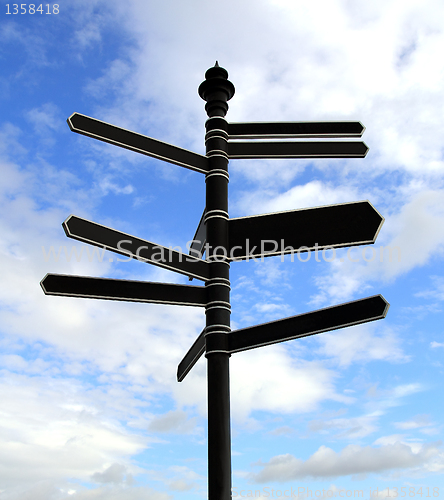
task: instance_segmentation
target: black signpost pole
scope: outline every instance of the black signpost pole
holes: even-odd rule
[[[228,125],[225,118],[228,108],[227,102],[234,94],[234,86],[228,79],[228,72],[217,64],[205,73],[206,80],[199,86],[199,95],[207,102],[205,108],[209,117],[206,123],[206,152],[209,170],[206,176],[206,211],[205,215],[207,260],[210,266],[210,279],[204,284],[207,290],[206,323],[205,335],[206,339],[208,404],[208,496],[210,500],[231,500],[231,449],[230,426],[229,366],[228,336],[230,329],[230,291],[228,250],[229,246],[228,237],[228,135],[227,131]]]

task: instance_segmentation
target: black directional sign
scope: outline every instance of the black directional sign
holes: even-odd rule
[[[271,322],[233,331],[225,335],[227,340],[227,352],[233,353],[307,336],[385,318],[388,311],[389,305],[382,295],[376,295],[371,297],[350,302]],[[203,330],[178,366],[177,379],[180,383],[205,351],[210,352],[220,348],[220,344],[212,346],[212,337],[208,336],[207,345]]]
[[[229,352],[233,353],[271,344],[355,325],[385,318],[389,305],[382,295],[376,295],[371,297],[354,301],[275,321],[233,331],[228,335]]]
[[[113,252],[143,261],[195,278],[200,279],[205,281],[209,279],[209,264],[201,259],[175,251],[166,247],[132,236],[73,215],[71,215],[63,222],[63,227],[67,236],[80,241],[104,248]]]
[[[364,158],[368,152],[368,148],[364,142],[346,142],[342,141],[320,142],[313,141],[309,142],[241,142],[234,142],[228,141],[228,155],[229,159],[262,159],[285,158],[297,158],[301,159],[306,158]]]
[[[178,366],[177,375],[177,379],[180,383],[196,363],[205,351],[205,329],[204,329],[193,344]]]
[[[114,300],[140,302],[194,306],[205,306],[207,298],[205,287],[175,284],[101,278],[52,274],[47,274],[41,282],[44,293],[48,295]]]
[[[206,234],[205,215],[206,211],[204,210],[197,229],[190,246],[190,255],[197,257],[202,257],[203,251],[206,241]]]
[[[238,123],[228,123],[228,129],[229,139],[254,139],[277,138],[289,138],[293,137],[312,138],[355,137],[360,137],[366,128],[359,122],[345,121],[343,122],[260,122]]]
[[[242,260],[249,258],[303,252],[314,249],[322,249],[328,247],[340,247],[361,245],[374,243],[384,219],[368,201],[348,203],[247,217],[229,219],[229,230],[230,256],[231,260]]]
[[[78,113],[75,113],[67,119],[69,127],[72,131],[140,153],[175,164],[203,173],[208,173],[208,159],[204,156],[178,147],[119,127],[104,122]]]

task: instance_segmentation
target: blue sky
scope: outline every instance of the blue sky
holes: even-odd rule
[[[238,262],[231,265],[232,328],[241,328],[381,293],[391,305],[385,320],[232,355],[231,360],[233,495],[276,498],[294,493],[300,498],[369,497],[435,497],[444,493],[443,406],[444,197],[443,164],[444,5],[438,0],[317,0],[254,0],[215,2],[165,0],[161,2],[80,0],[59,2],[59,14],[7,14],[7,4],[2,2],[0,33],[0,240],[2,284],[0,290],[0,499],[186,500],[206,497],[206,365],[202,358],[181,384],[176,381],[176,367],[205,324],[203,308],[116,302],[44,296],[38,282],[49,272],[188,284],[187,278],[140,262],[117,262],[114,254],[92,254],[92,248],[65,237],[61,224],[71,213],[166,246],[184,246],[192,239],[206,201],[203,175],[70,132],[66,120],[75,111],[204,154],[204,103],[196,93],[206,71],[217,59],[237,89],[226,118],[231,122],[360,120],[366,128],[363,138],[370,150],[365,160],[235,160],[230,163],[229,210],[233,217],[364,200],[369,200],[386,219],[374,247],[379,257],[371,260],[371,249],[353,248],[351,263],[345,249],[336,252],[336,259],[302,262],[272,257],[260,262]],[[380,246],[400,249],[392,258],[379,259]]]

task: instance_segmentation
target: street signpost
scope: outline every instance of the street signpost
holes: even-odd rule
[[[384,219],[368,201],[357,202],[230,219],[228,212],[228,163],[231,158],[364,158],[369,148],[362,142],[348,141],[326,141],[258,142],[253,139],[359,138],[365,130],[360,122],[336,122],[228,123],[225,119],[228,103],[235,91],[226,71],[216,63],[205,75],[205,80],[199,87],[199,94],[206,102],[206,156],[200,155],[75,112],[67,121],[72,131],[205,174],[206,192],[206,206],[188,255],[72,215],[65,220],[63,227],[68,237],[183,274],[203,281],[205,286],[196,286],[49,274],[41,282],[44,293],[50,295],[130,301],[205,307],[206,325],[179,365],[177,372],[178,382],[182,381],[204,352],[207,360],[208,416],[208,500],[231,500],[231,453],[229,375],[229,358],[233,353],[385,318],[389,306],[381,294],[272,322],[232,331],[230,327],[230,262],[238,260],[322,249],[374,243]],[[239,139],[253,140],[239,143]],[[205,261],[201,258],[205,250]]]

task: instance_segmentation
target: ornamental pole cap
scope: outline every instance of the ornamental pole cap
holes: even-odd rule
[[[228,79],[228,72],[223,68],[219,66],[218,61],[216,61],[215,65],[207,70],[205,74],[205,81],[201,83],[198,90],[200,97],[205,100],[208,101],[212,93],[213,94],[222,91],[226,94],[226,101],[233,97],[235,90],[234,86]]]
[[[218,62],[217,60],[214,66],[214,67],[208,69],[205,74],[205,77],[207,80],[211,78],[220,77],[226,79],[228,79],[228,74],[227,70],[219,66]]]

